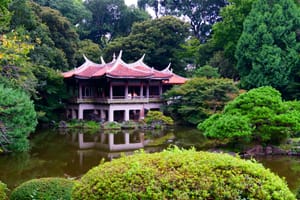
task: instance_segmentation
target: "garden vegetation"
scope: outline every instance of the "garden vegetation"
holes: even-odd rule
[[[197,152],[194,150],[181,150],[176,147],[159,153],[148,154],[143,152],[135,154],[135,155],[114,160],[111,162],[103,163],[87,172],[78,183],[76,183],[72,193],[72,198],[80,200],[113,199],[216,199],[291,199],[295,199],[294,195],[288,188],[286,183],[276,175],[266,169],[262,165],[250,160],[245,160],[225,154],[219,154],[204,152]]]
[[[70,200],[71,198],[71,194],[72,188],[74,184],[74,182],[75,181],[62,178],[43,178],[39,179],[33,179],[29,181],[23,183],[19,186],[13,190],[10,196],[10,200],[31,200],[35,199],[40,200],[59,200],[57,199],[64,200]]]
[[[268,86],[250,90],[246,93],[242,94],[226,105],[222,113],[218,113],[213,115],[203,122],[198,125],[198,128],[203,131],[204,135],[209,137],[222,139],[227,138],[234,140],[241,140],[250,142],[254,142],[262,144],[278,144],[288,137],[300,130],[300,117],[299,102],[294,101],[290,102],[283,101],[280,92],[273,88]]]

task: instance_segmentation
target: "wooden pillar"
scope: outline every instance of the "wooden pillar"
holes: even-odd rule
[[[147,87],[146,95],[147,100],[149,97],[149,90],[150,84],[148,82],[146,89]]]
[[[128,82],[126,82],[125,89],[125,99],[128,99]]]
[[[160,82],[159,87],[159,95],[162,96],[162,84]]]
[[[130,140],[129,133],[125,133],[124,136],[125,144],[130,144]]]
[[[124,121],[129,121],[130,119],[129,113],[129,109],[126,109],[125,112]]]
[[[84,111],[82,107],[80,106],[82,105],[79,105],[78,114],[78,119],[83,119],[83,111]]]
[[[111,100],[113,97],[113,87],[111,81],[110,83],[110,91],[109,94],[110,92],[109,96]]]
[[[108,115],[109,119],[108,121],[110,122],[114,121],[114,110],[110,108],[109,109],[109,117]]]
[[[79,99],[82,99],[82,86],[83,85],[79,84]]]
[[[108,142],[109,148],[109,150],[111,150],[114,144],[114,134],[109,134]]]
[[[140,98],[143,98],[143,83],[141,81],[140,90]]]

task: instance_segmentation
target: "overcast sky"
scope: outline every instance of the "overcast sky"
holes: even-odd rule
[[[127,6],[128,4],[128,6],[133,5],[131,4],[137,5],[137,0],[124,0]]]

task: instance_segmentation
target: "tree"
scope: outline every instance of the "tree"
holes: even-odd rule
[[[64,17],[68,18],[70,22],[74,25],[79,25],[84,22],[82,21],[89,20],[91,17],[91,13],[84,5],[82,0],[63,0],[65,1],[57,0],[35,0],[33,1],[39,4],[39,5],[49,7],[56,10],[60,11],[60,12]]]
[[[155,0],[139,0],[138,3],[139,7],[144,9],[149,6],[155,10],[156,16],[161,15],[187,16],[189,18],[192,30],[194,34],[201,42],[205,42],[209,36],[211,32],[211,26],[215,23],[220,20],[219,12],[220,8],[226,5],[226,0],[209,0],[211,1],[203,0],[192,0],[188,1],[182,0],[163,0],[159,1]]]
[[[34,95],[36,91],[35,89],[37,82],[36,78],[33,73],[33,65],[28,61],[29,59],[28,55],[33,46],[34,45],[28,44],[28,36],[19,34],[19,30],[15,30],[17,31],[9,34],[3,35],[0,38],[0,79],[4,80],[8,86],[16,88],[21,88],[29,94]]]
[[[68,61],[69,67],[71,68],[75,67],[75,54],[78,47],[78,43],[79,37],[75,29],[70,22],[57,11],[47,7],[39,7],[41,8],[36,7],[37,11],[36,14],[40,17],[41,21],[47,25],[49,29],[51,35],[51,39],[55,42],[55,47],[62,50],[65,54]]]
[[[209,79],[212,78],[219,78],[220,76],[219,72],[218,74],[218,69],[208,65],[204,65],[206,66],[203,66],[195,70],[194,75],[196,77],[205,77]]]
[[[165,99],[169,102],[166,107],[166,111],[170,113],[173,118],[182,121],[180,122],[196,125],[200,122],[204,120],[213,114],[221,111],[226,103],[234,98],[238,93],[238,89],[231,80],[227,79],[217,79],[197,78],[193,78],[183,85],[173,88],[165,93]]]
[[[17,152],[26,151],[29,149],[29,143],[27,138],[30,132],[34,131],[37,123],[36,116],[36,112],[35,112],[33,103],[30,99],[29,96],[19,90],[10,89],[1,84],[0,87],[0,122],[3,123],[5,132],[7,136],[9,143],[5,143],[6,150]]]
[[[34,100],[35,108],[39,122],[45,123],[49,123],[52,121],[58,121],[60,116],[59,114],[64,112],[64,103],[69,96],[64,84],[63,79],[60,72],[50,68],[42,66],[36,66],[33,71],[34,75],[38,78],[38,84],[36,88],[37,92],[37,96]]]
[[[78,49],[75,55],[76,62],[77,60],[76,66],[80,66],[84,61],[83,55],[84,55],[90,59],[96,62],[101,62],[100,60],[101,54],[102,56],[102,51],[99,46],[99,45],[90,40],[86,39],[84,40],[80,40],[78,44]]]
[[[98,44],[103,48],[107,45],[105,41],[107,38],[109,42],[110,41],[115,38],[119,36],[125,36],[130,33],[130,29],[134,22],[143,21],[149,19],[149,15],[145,12],[132,7],[129,8],[125,5],[124,0],[87,0],[83,3],[89,10],[92,14],[92,18],[83,23],[80,27],[83,30],[81,36],[82,39],[89,39]]]
[[[231,78],[238,78],[238,73],[235,66],[237,61],[234,56],[236,47],[243,30],[243,24],[246,17],[249,13],[251,11],[252,5],[256,0],[230,0],[228,5],[222,8],[220,12],[221,20],[213,25],[212,30],[212,38],[208,41],[213,47],[213,56],[209,59],[209,64],[219,69],[219,73],[224,77]]]
[[[184,70],[181,60],[176,57],[176,51],[181,48],[180,44],[183,44],[186,37],[188,33],[188,27],[185,23],[180,20],[170,16],[152,20],[150,20],[139,23],[134,24],[131,32],[129,36],[125,37],[118,38],[110,43],[104,50],[104,56],[107,58],[111,56],[115,52],[119,52],[120,50],[124,50],[124,54],[123,58],[129,62],[138,60],[144,54],[146,54],[145,61],[150,66],[154,66],[155,68],[160,70],[166,68],[171,61],[174,70],[177,73],[182,73]]]
[[[300,51],[296,36],[296,32],[300,24],[300,14],[299,9],[292,0],[280,0],[276,1],[258,0],[253,5],[253,7],[251,11],[244,21],[244,28],[241,36],[238,42],[235,54],[237,61],[237,67],[241,80],[241,87],[248,89],[256,87],[269,85],[277,89],[282,90],[288,85],[291,80],[292,73],[299,63],[299,55]]]
[[[277,144],[295,132],[300,130],[300,102],[286,102],[282,101],[280,92],[268,86],[250,90],[246,93],[242,94],[227,105],[225,107],[223,112],[212,116],[198,125],[198,128],[203,131],[205,136],[222,139],[227,138],[234,140],[241,140],[262,143],[268,143]]]
[[[0,0],[0,33],[4,32],[5,31],[6,31],[9,26],[9,25],[11,14],[8,9],[8,6],[11,0]]]
[[[75,62],[74,58],[77,46],[78,37],[73,26],[68,22],[66,18],[62,17],[59,12],[46,7],[42,7],[35,3],[24,0],[14,0],[10,6],[10,10],[13,14],[11,22],[11,29],[17,29],[18,27],[22,27],[26,30],[22,33],[30,36],[31,42],[35,47],[30,53],[31,60],[36,64],[45,66],[56,69],[68,69],[74,66]]]

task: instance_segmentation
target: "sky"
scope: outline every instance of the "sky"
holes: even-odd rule
[[[135,4],[133,5],[137,5],[137,0],[124,0],[126,5],[131,6],[129,5]]]

